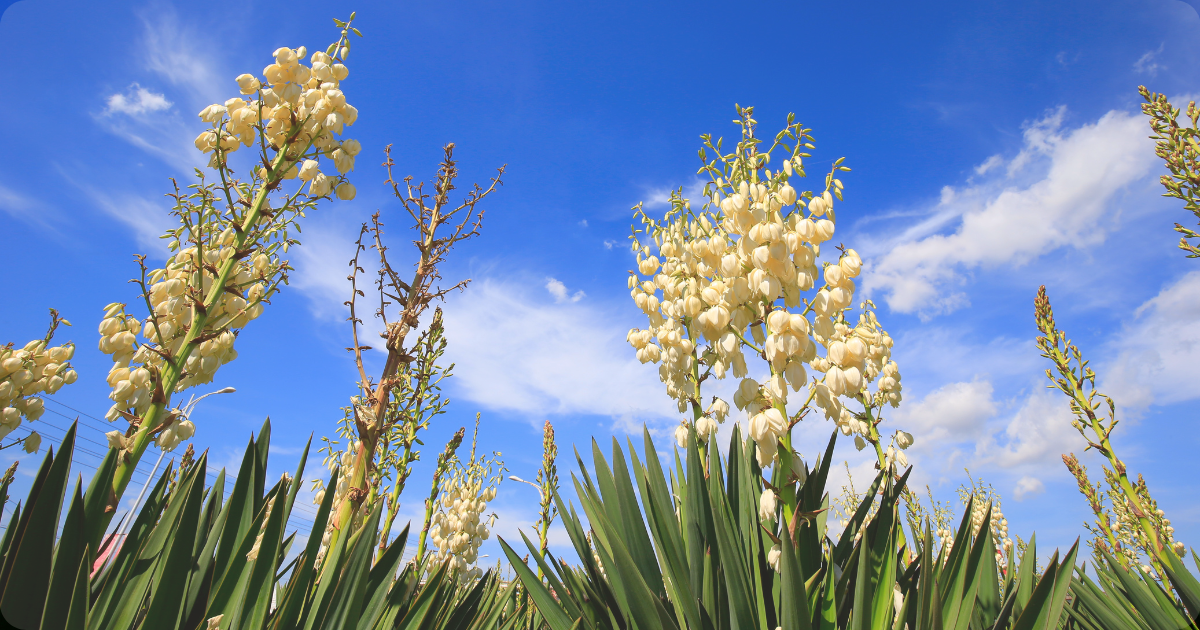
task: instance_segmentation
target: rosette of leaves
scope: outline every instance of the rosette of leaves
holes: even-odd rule
[[[500,543],[550,630],[585,628],[656,630],[774,628],[793,630],[845,628],[881,629],[1056,628],[1062,618],[1077,548],[1073,547],[1060,562],[1056,553],[1040,576],[1034,571],[1035,553],[1027,553],[1017,571],[1002,575],[995,562],[989,519],[974,533],[968,515],[955,531],[955,543],[948,552],[936,550],[928,528],[915,555],[902,546],[897,501],[908,479],[880,473],[843,531],[835,539],[825,526],[828,501],[825,485],[832,462],[836,433],[814,467],[798,462],[802,479],[794,517],[764,522],[757,513],[764,481],[750,441],[743,442],[736,428],[725,458],[712,438],[702,459],[693,429],[683,458],[677,450],[673,467],[664,468],[647,431],[643,461],[629,442],[628,455],[614,439],[610,464],[594,442],[591,472],[578,455],[579,475],[572,478],[586,521],[556,494],[557,505],[581,565],[573,567],[552,556],[542,559],[533,541],[522,535],[531,555],[545,574],[544,584],[505,540]],[[863,525],[873,506],[877,516]]]
[[[205,452],[176,472],[168,470],[153,487],[124,538],[97,536],[110,478],[98,473],[84,492],[81,479],[67,492],[76,430],[72,425],[57,453],[49,452],[35,476],[28,498],[18,504],[0,542],[0,613],[17,628],[92,630],[123,628],[168,629],[265,629],[290,630],[414,628],[486,630],[505,627],[528,615],[515,587],[504,585],[493,571],[467,587],[447,578],[445,567],[436,567],[423,578],[425,568],[401,563],[408,538],[407,528],[374,560],[383,504],[376,504],[363,526],[339,538],[317,572],[314,561],[334,495],[328,492],[310,532],[287,531],[308,452],[307,445],[295,472],[269,485],[266,475],[271,428],[268,420],[257,437],[249,440],[235,480],[222,469],[207,487],[208,461]],[[100,470],[111,474],[116,455],[109,453]],[[0,480],[0,498],[6,498],[9,484]]]

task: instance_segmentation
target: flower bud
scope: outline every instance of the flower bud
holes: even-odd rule
[[[31,454],[39,451],[41,440],[41,436],[36,432],[32,432],[25,439],[23,446],[24,451]]]
[[[348,201],[354,199],[356,194],[356,188],[348,181],[339,185],[336,190],[337,197],[341,200]]]

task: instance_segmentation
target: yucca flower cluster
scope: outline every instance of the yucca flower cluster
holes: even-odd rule
[[[150,406],[152,374],[163,371],[163,354],[174,356],[180,353],[197,313],[190,290],[195,283],[209,288],[217,280],[216,265],[234,257],[234,229],[228,228],[205,247],[187,247],[168,258],[165,267],[150,272],[148,294],[152,315],[142,321],[126,313],[124,304],[109,305],[100,326],[100,352],[113,356],[114,365],[108,376],[108,384],[114,389],[109,396],[114,403],[107,416],[110,421],[120,418],[122,409],[139,416]],[[287,267],[287,262],[264,252],[251,259],[235,262],[221,299],[206,310],[205,328],[197,337],[205,337],[185,363],[185,374],[174,387],[176,392],[211,382],[220,367],[239,357],[233,343],[239,331],[263,313],[265,301],[270,298]]]
[[[437,549],[434,558],[435,565],[449,560],[449,573],[464,580],[477,579],[482,575],[481,569],[474,564],[478,558],[479,547],[490,537],[490,528],[495,522],[496,514],[486,515],[487,503],[495,498],[498,479],[489,480],[462,473],[449,477],[443,484],[438,511],[434,514],[430,540]]]
[[[105,417],[109,420],[140,417],[148,410],[168,359],[179,356],[185,343],[202,339],[183,364],[183,373],[175,385],[174,392],[212,382],[219,368],[238,357],[234,345],[237,334],[251,321],[262,314],[265,302],[275,291],[288,267],[275,252],[263,252],[247,260],[235,260],[221,299],[207,309],[203,329],[197,334],[192,329],[198,311],[195,307],[195,286],[211,287],[219,275],[216,265],[235,257],[234,229],[229,227],[209,242],[181,249],[167,259],[164,268],[154,270],[147,275],[147,301],[151,315],[142,321],[127,313],[125,303],[110,304],[99,326],[101,352],[111,355],[114,363],[108,375],[112,405]],[[190,437],[194,429],[189,421],[180,421],[177,425],[167,426],[156,438],[160,447],[169,450]]]
[[[329,449],[325,458],[324,465],[331,471],[335,470],[340,466],[341,472],[334,490],[334,497],[331,504],[335,507],[339,506],[347,499],[350,488],[350,478],[344,472],[352,469],[355,453],[353,448],[349,447],[344,451],[337,451]],[[316,556],[314,566],[319,567],[329,549],[336,527],[336,509],[331,511],[326,523],[320,548]],[[318,506],[323,503],[327,489],[319,478],[312,481],[315,492],[313,503]],[[361,512],[355,515],[358,521],[361,517]]]
[[[215,167],[243,145],[250,147],[257,137],[256,130],[261,130],[266,141],[277,150],[288,144],[288,160],[297,161],[312,147],[334,162],[335,169],[343,175],[353,169],[355,157],[361,150],[360,142],[352,139],[338,140],[345,127],[355,124],[358,110],[347,102],[339,83],[349,75],[349,69],[342,62],[347,52],[345,48],[332,47],[330,52],[315,51],[311,56],[311,67],[302,64],[308,50],[302,46],[295,49],[283,47],[273,53],[276,62],[264,67],[262,80],[248,73],[236,77],[242,95],[256,97],[250,100],[234,97],[221,104],[212,104],[200,112],[200,118],[214,127],[199,134],[195,141],[196,148],[212,155],[210,166]],[[299,178],[309,184],[308,195],[322,198],[334,190],[340,199],[349,200],[355,197],[355,187],[342,177],[324,175],[316,158],[293,163],[283,174],[284,179]]]
[[[13,344],[0,347],[0,438],[4,437],[19,427],[23,417],[30,422],[37,420],[45,410],[44,401],[38,394],[53,394],[63,387],[76,381],[78,375],[69,363],[75,352],[74,344],[68,343],[58,346],[49,346],[50,340],[49,336],[44,339],[33,340],[16,350]],[[32,432],[23,443],[26,452],[37,452],[42,438],[36,432]]]
[[[128,304],[116,303],[107,306],[100,327],[99,349],[114,359],[108,378],[113,404],[106,416],[111,421],[122,417],[130,422],[131,431],[108,436],[112,446],[132,455],[119,466],[113,489],[118,497],[150,439],[168,451],[190,437],[195,428],[171,403],[172,394],[213,381],[220,367],[236,358],[235,339],[248,323],[260,316],[269,300],[287,280],[288,261],[281,257],[297,242],[291,235],[301,217],[337,187],[339,198],[351,199],[355,192],[343,176],[320,175],[320,160],[330,160],[341,173],[351,170],[360,144],[336,138],[358,116],[341,91],[341,82],[348,74],[344,64],[352,26],[339,20],[340,38],[325,52],[314,53],[312,68],[299,62],[307,51],[280,47],[273,55],[275,61],[264,70],[266,82],[244,73],[235,80],[242,96],[203,109],[198,116],[213,126],[196,139],[196,149],[213,156],[210,162],[220,182],[207,183],[203,174],[185,192],[175,185],[173,212],[181,224],[164,235],[171,253],[161,268],[151,270],[140,256],[143,317],[135,316]],[[245,180],[236,179],[227,157],[241,146],[258,146],[257,165]],[[301,185],[289,190],[286,179],[302,178]]]
[[[698,212],[678,191],[671,193],[671,208],[661,222],[636,209],[644,227],[633,234],[638,270],[629,277],[630,296],[650,320],[647,329],[632,329],[626,336],[641,362],[659,362],[659,376],[681,413],[692,407],[692,423],[684,421],[675,437],[685,439],[690,424],[704,440],[726,416],[730,405],[717,397],[705,408],[700,397],[700,383],[710,376],[722,380],[728,373],[741,380],[732,402],[750,417],[748,435],[756,441],[759,463],[765,467],[774,459],[779,443],[799,416],[788,417],[788,393],[808,389],[807,405],[812,401],[848,435],[856,434],[875,444],[883,455],[871,410],[901,401],[900,373],[891,356],[892,339],[878,322],[871,301],[864,301],[857,319],[849,313],[863,261],[853,249],[829,245],[836,229],[834,203],[842,198],[843,183],[835,175],[847,169],[839,158],[826,178],[824,192],[798,192],[789,182],[804,175],[802,148],[811,147],[807,130],[792,122],[776,139],[773,150],[788,136],[797,142],[778,170],[769,170],[771,151],[759,152],[750,108],[740,109],[743,137],[735,152],[723,156],[707,136],[705,145],[719,155],[700,170],[709,175],[703,208]],[[751,376],[744,349],[748,348],[768,364],[770,374],[762,382]],[[866,411],[856,412],[844,406],[843,399],[857,401]],[[809,381],[808,368],[822,375]]]
[[[971,477],[967,471],[971,486],[964,485],[959,488],[958,492],[963,505],[971,508],[970,522],[972,536],[978,536],[990,509],[990,530],[993,540],[997,565],[1004,571],[1008,565],[1008,558],[1013,548],[1013,541],[1008,535],[1008,522],[1002,510],[1001,497],[990,484],[986,484]],[[941,540],[947,556],[953,547],[954,530],[947,523],[939,526],[936,533]]]

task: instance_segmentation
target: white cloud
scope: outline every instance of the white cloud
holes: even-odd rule
[[[1001,155],[997,154],[991,156],[981,164],[975,167],[974,171],[978,175],[983,175],[997,167],[1002,165],[1004,161]],[[949,200],[943,199],[944,202]]]
[[[1035,477],[1028,476],[1024,476],[1016,482],[1013,492],[1014,499],[1021,502],[1027,496],[1043,493],[1045,489],[1044,485],[1041,480]]]
[[[0,184],[0,209],[18,219],[46,226],[46,216],[45,209],[41,202]]]
[[[972,470],[995,470],[1042,471],[1057,468],[1060,454],[1081,451],[1085,444],[1072,426],[1067,401],[1058,393],[1038,387],[1018,401],[1020,405],[1011,411],[1014,401],[998,400],[991,382],[979,379],[969,382],[948,383],[918,400],[906,400],[888,419],[889,430],[902,429],[915,435],[909,453],[921,476],[947,473],[967,466]]]
[[[151,154],[156,155],[181,173],[188,174],[207,163],[207,157],[194,149],[193,141],[199,129],[195,124],[199,120],[178,110],[197,112],[205,105],[223,101],[230,93],[233,83],[216,70],[211,48],[197,43],[210,40],[216,35],[208,33],[201,37],[183,24],[171,10],[159,10],[142,15],[143,31],[140,46],[145,68],[176,89],[174,94],[181,107],[175,109],[166,95],[153,92],[133,83],[125,94],[113,94],[106,98],[106,109],[94,118],[111,133]],[[113,116],[116,112],[128,116]]]
[[[350,269],[348,263],[354,253],[354,240],[341,231],[329,218],[311,217],[301,238],[302,244],[291,251],[297,271],[290,284],[308,295],[313,313],[317,318],[342,322],[349,313],[343,303],[350,298],[350,284],[347,279]],[[367,271],[359,274],[360,288],[369,295],[370,284],[375,275],[372,256],[365,255],[359,264]],[[358,315],[367,324],[377,320],[369,315],[379,305],[375,303]]]
[[[611,250],[617,243],[617,241],[610,239],[603,240],[603,244],[606,250]]]
[[[153,92],[140,86],[137,82],[131,84],[124,94],[119,93],[109,96],[107,100],[107,107],[104,114],[109,115],[120,113],[132,116],[169,109],[172,105],[163,94]]]
[[[698,177],[693,177],[691,182],[681,187],[668,187],[647,189],[643,204],[647,208],[651,208],[669,205],[672,192],[680,191],[683,198],[691,201],[695,201],[699,204],[703,202],[703,190],[706,182]]]
[[[1081,451],[1086,445],[1079,433],[1071,426],[1072,416],[1066,398],[1059,392],[1039,387],[1025,399],[1022,405],[1008,421],[1002,433],[990,434],[977,445],[978,460],[1005,468],[1030,466],[1045,467],[1055,467],[1059,462],[1059,455],[1070,452]]]
[[[986,428],[986,422],[996,414],[997,408],[993,398],[993,386],[989,381],[977,380],[970,382],[960,382],[947,384],[931,392],[918,402],[907,402],[893,413],[896,425],[913,434],[917,445],[943,444],[956,442],[973,441],[981,437]]]
[[[1127,186],[1147,175],[1156,160],[1141,116],[1112,110],[1095,122],[1068,130],[1061,129],[1065,111],[1061,108],[1025,127],[1024,146],[1001,176],[943,194],[940,201],[927,212],[928,218],[906,229],[888,243],[876,248],[884,253],[873,258],[863,284],[868,292],[882,292],[891,308],[903,312],[918,312],[924,316],[952,311],[969,304],[965,294],[954,289],[965,281],[965,274],[974,269],[1020,265],[1058,248],[1091,246],[1103,241],[1113,212],[1114,198]],[[951,233],[941,232],[956,223]],[[993,162],[986,170],[999,170]]]
[[[146,11],[141,17],[144,29],[142,43],[146,68],[161,76],[172,83],[190,91],[195,99],[210,102],[217,102],[223,92],[221,86],[232,89],[233,81],[227,78],[223,81],[219,73],[215,69],[209,46],[200,44],[211,40],[212,34],[199,35],[182,23],[173,10]]]
[[[579,221],[579,225],[584,228],[590,227],[589,226],[588,221],[586,219]]]
[[[1134,70],[1140,74],[1148,74],[1152,77],[1156,77],[1160,70],[1165,70],[1167,66],[1163,66],[1155,61],[1156,56],[1162,53],[1165,46],[1165,42],[1156,50],[1146,51],[1133,65]]]
[[[548,277],[545,287],[550,294],[554,297],[556,303],[575,303],[580,301],[586,294],[581,290],[577,291],[573,294],[569,296],[566,286],[560,281],[552,277]]]
[[[169,208],[164,201],[150,200],[135,194],[118,192],[110,193],[102,192],[90,186],[79,185],[80,189],[91,198],[94,203],[110,217],[132,229],[137,245],[145,250],[163,254],[167,252],[167,241],[160,238],[167,230],[176,225],[169,214]]]
[[[624,339],[626,333],[612,315],[595,306],[569,302],[550,304],[538,298],[531,284],[485,279],[476,281],[465,293],[451,298],[452,304],[445,309],[447,337],[451,340],[447,354],[456,363],[455,386],[467,398],[488,408],[531,415],[531,421],[553,414],[588,414],[611,417],[620,428],[640,430],[641,422],[655,423],[678,416],[658,380],[656,366],[639,364]]]
[[[1100,371],[1104,379],[1102,386],[1120,407],[1136,411],[1152,403],[1166,404],[1196,399],[1197,395],[1195,388],[1196,365],[1200,362],[1200,272],[1192,271],[1160,291],[1158,295],[1144,303],[1135,311],[1133,319],[1115,339],[1115,358],[1107,368]]]

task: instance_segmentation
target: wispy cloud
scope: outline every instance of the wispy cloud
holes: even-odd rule
[[[143,250],[163,254],[167,253],[166,241],[160,238],[168,229],[175,225],[169,214],[169,207],[165,201],[152,200],[133,193],[115,192],[104,192],[92,186],[76,184],[105,214],[130,228],[134,235],[137,243]]]
[[[1155,50],[1148,51],[1141,56],[1133,65],[1135,72],[1142,74],[1147,74],[1155,78],[1160,70],[1165,70],[1166,66],[1161,65],[1156,61],[1156,57],[1163,52],[1165,46],[1165,42]]]
[[[111,115],[119,113],[131,116],[138,116],[143,114],[161,111],[169,109],[172,105],[163,94],[153,92],[141,86],[136,82],[131,84],[125,93],[116,93],[109,96],[104,114]]]
[[[329,321],[343,321],[348,314],[343,303],[350,297],[347,276],[350,270],[347,263],[353,255],[355,246],[353,238],[327,217],[313,217],[306,226],[301,246],[291,250],[297,272],[291,284],[309,296],[311,310],[317,318]],[[369,324],[375,322],[374,318],[360,318]],[[369,278],[373,268],[359,276]],[[371,261],[365,261],[362,265],[366,269]]]
[[[41,202],[1,184],[0,185],[0,209],[13,217],[23,221],[40,225],[44,227],[48,225],[46,221],[46,209]]]
[[[538,296],[533,283],[484,279],[475,282],[467,292],[453,298],[445,313],[447,335],[452,341],[447,354],[456,364],[456,386],[466,398],[487,408],[529,415],[531,423],[550,415],[577,414],[610,417],[617,427],[628,428],[674,420],[677,414],[658,380],[656,366],[638,364],[624,339],[626,332],[603,307],[582,302],[549,303]]]
[[[1022,501],[1028,496],[1043,493],[1045,489],[1043,482],[1038,478],[1030,476],[1024,476],[1016,482],[1013,493],[1014,498],[1018,501]]]
[[[183,22],[174,11],[168,10],[145,11],[141,16],[143,27],[142,44],[146,68],[175,85],[188,91],[194,101],[213,102],[220,98],[222,91],[221,75],[215,69],[216,61],[212,56],[211,47],[199,42],[212,40],[212,34],[201,36]],[[226,88],[233,87],[232,77],[228,77]]]
[[[545,287],[558,304],[579,302],[585,295],[584,291],[580,290],[570,295],[564,283],[552,277],[548,277]]]
[[[643,202],[644,207],[649,208],[663,207],[669,205],[671,194],[680,190],[683,198],[698,204],[703,203],[703,191],[706,181],[694,176],[691,181],[681,187],[647,188]]]
[[[1104,376],[1103,387],[1126,409],[1136,414],[1150,404],[1167,404],[1197,399],[1198,394],[1194,386],[1197,360],[1200,355],[1200,272],[1193,271],[1163,288],[1160,293],[1140,306],[1122,332],[1118,334],[1112,344],[1115,356],[1107,368],[1100,371]]]
[[[1127,186],[1147,176],[1156,159],[1139,116],[1112,110],[1095,122],[1072,129],[1062,129],[1065,111],[1061,108],[1026,126],[1023,148],[1009,163],[1003,175],[985,182],[943,192],[940,201],[927,212],[927,219],[904,230],[899,237],[880,245],[863,282],[868,293],[881,292],[892,310],[918,313],[925,317],[953,311],[970,303],[965,293],[959,290],[968,272],[980,267],[1018,266],[1060,247],[1088,247],[1105,240],[1115,196]],[[989,159],[985,173],[1000,167]]]
[[[133,82],[125,92],[104,96],[105,109],[95,117],[96,121],[111,133],[168,163],[179,172],[188,173],[208,162],[194,147],[193,141],[197,131],[190,113],[199,111],[205,105],[222,100],[228,89],[223,89],[220,73],[216,70],[217,62],[209,48],[200,45],[201,38],[171,10],[144,12],[141,17],[143,32],[140,43],[143,69],[152,74],[156,82],[165,82],[173,91],[173,97],[179,107],[163,93],[143,87],[140,82]],[[233,86],[230,79],[224,87]],[[202,39],[212,39],[211,33]]]

